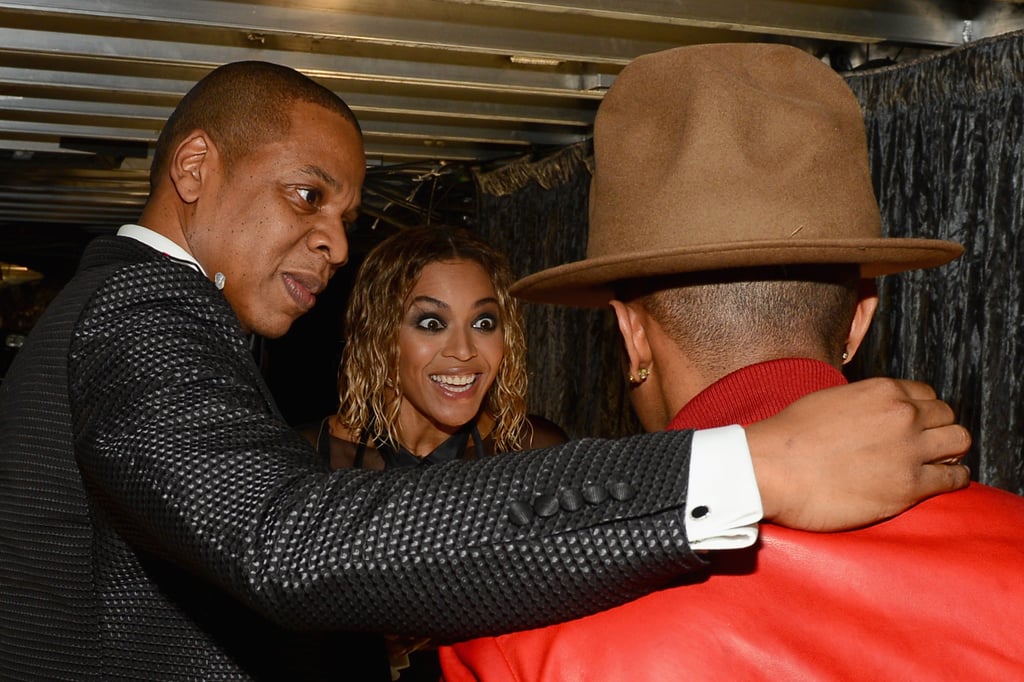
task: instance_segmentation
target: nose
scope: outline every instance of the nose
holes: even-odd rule
[[[322,224],[315,227],[307,234],[307,244],[310,249],[319,253],[324,256],[333,271],[347,263],[349,252],[349,246],[344,227],[340,223],[336,225],[328,225]]]
[[[452,358],[461,361],[467,361],[473,358],[477,354],[471,330],[454,327],[447,336],[446,342],[443,352],[444,356]]]

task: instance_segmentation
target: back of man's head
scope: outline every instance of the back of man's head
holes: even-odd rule
[[[795,265],[721,270],[630,282],[620,288],[621,296],[642,306],[693,365],[707,377],[716,379],[749,364],[784,357],[806,357],[840,366],[861,286],[858,267],[854,265]]]

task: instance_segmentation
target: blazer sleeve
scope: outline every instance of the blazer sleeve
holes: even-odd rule
[[[146,263],[121,269],[98,289],[77,323],[69,363],[71,403],[77,461],[91,502],[133,550],[152,554],[225,589],[251,607],[289,629],[356,629],[431,636],[443,641],[534,627],[602,610],[650,591],[705,565],[688,547],[684,518],[691,432],[655,433],[616,441],[589,439],[528,453],[384,472],[353,470],[328,471],[308,444],[279,417],[248,350],[247,340],[219,290],[186,268]]]

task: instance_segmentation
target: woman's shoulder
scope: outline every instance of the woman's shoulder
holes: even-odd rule
[[[524,449],[535,449],[549,447],[569,441],[568,436],[562,428],[552,421],[542,416],[531,414],[526,417],[529,425],[528,439],[524,445]]]
[[[351,468],[372,469],[384,469],[385,465],[380,453],[371,445],[337,437],[332,434],[329,438],[329,460],[331,469]]]
[[[332,469],[359,467],[369,469],[383,469],[384,465],[382,458],[374,447],[361,442],[354,436],[354,432],[342,425],[334,415],[326,418],[316,425],[311,425],[299,429],[300,433],[309,440]]]
[[[516,450],[520,451],[544,448],[561,444],[569,440],[567,434],[554,422],[540,415],[527,414],[525,422],[521,428],[521,441]],[[495,454],[495,448],[493,428],[495,420],[489,415],[485,413],[478,418],[476,425],[478,432],[482,435],[484,448],[487,454]],[[471,443],[469,452],[473,452]]]
[[[337,415],[333,415],[325,419],[325,427],[332,438],[338,440],[356,444],[359,440],[353,431],[342,424]]]
[[[297,425],[295,429],[307,442],[315,448],[317,448],[321,435],[327,428],[328,418],[325,418],[319,421],[310,423],[305,423]]]

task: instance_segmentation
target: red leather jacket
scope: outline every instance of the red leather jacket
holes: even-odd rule
[[[617,608],[555,626],[462,643],[440,651],[446,682],[475,680],[635,682],[649,680],[1024,680],[1024,519],[1024,497],[974,483],[966,490],[930,499],[895,519],[864,529],[844,533],[814,534],[763,524],[759,551],[717,552],[715,570],[705,582],[661,591]],[[793,371],[785,362],[766,369]],[[746,376],[755,384],[765,378]]]

